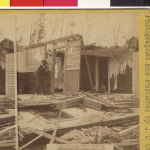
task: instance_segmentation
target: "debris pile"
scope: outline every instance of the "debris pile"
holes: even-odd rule
[[[19,108],[20,110],[19,115],[20,119],[19,123],[20,129],[21,127],[19,138],[22,143],[27,140],[28,141],[30,139],[26,139],[26,135],[34,133],[37,136],[31,142],[38,139],[42,136],[43,137],[50,140],[54,138],[55,143],[67,144],[112,144],[119,150],[131,150],[130,147],[132,147],[132,150],[138,150],[139,144],[139,108],[136,104],[134,107],[132,102],[138,103],[138,99],[135,99],[134,95],[128,94],[109,94],[91,93],[83,92],[73,97],[55,96],[48,96],[33,97],[29,99],[25,100],[19,99]],[[58,124],[58,129],[56,123],[58,116],[60,111],[62,111],[61,117]],[[24,146],[28,146],[30,144],[30,140],[28,143],[25,142]],[[51,133],[55,133],[56,129],[58,130],[56,135]]]
[[[76,130],[76,129],[71,131],[60,137],[61,138],[65,139],[77,144],[95,144],[106,143],[105,139],[106,141],[110,140],[110,142],[116,142],[117,139],[116,139],[119,135],[112,129],[107,127],[106,125],[105,127],[99,126],[95,126],[91,128],[83,128],[80,130]]]
[[[15,140],[16,138],[15,126],[16,128],[15,121],[15,113],[14,115],[15,111],[14,109],[15,107],[15,100],[12,99],[8,97],[5,97],[0,99],[0,149],[6,148],[7,149],[15,149],[15,147],[14,147],[16,142]]]
[[[108,94],[94,93],[90,93],[84,92],[86,93],[82,93],[87,96],[98,100],[99,101],[106,101],[104,102],[109,103],[117,107],[122,108],[139,108],[140,100],[139,98],[134,96],[135,95],[127,94]]]
[[[139,125],[134,125],[136,126],[122,127],[112,127],[110,128],[106,126],[104,127],[100,126],[96,126],[89,128],[83,128],[80,130],[72,130],[65,134],[59,137],[61,138],[69,141],[76,144],[106,144],[104,143],[110,144],[114,143],[116,146],[117,147],[136,147],[134,146],[138,147],[139,143]]]

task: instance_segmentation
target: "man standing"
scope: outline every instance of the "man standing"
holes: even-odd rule
[[[47,88],[48,84],[48,68],[47,61],[46,60],[42,60],[42,65],[38,66],[40,67],[35,71],[36,79],[36,81],[35,94],[39,93],[41,89],[41,94],[48,94],[48,90],[47,92],[48,86]]]

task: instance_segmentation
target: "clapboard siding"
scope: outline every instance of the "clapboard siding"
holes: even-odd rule
[[[66,95],[73,94],[77,93],[79,91],[80,87],[79,88],[80,82],[80,70],[81,54],[81,40],[78,40],[74,41],[69,41],[66,46],[65,57],[64,75],[64,92]]]
[[[11,54],[7,54],[6,57],[6,95],[9,96],[13,96],[14,98],[16,91],[16,81],[17,83],[16,78],[16,62],[15,64],[16,59],[16,55],[12,53]]]

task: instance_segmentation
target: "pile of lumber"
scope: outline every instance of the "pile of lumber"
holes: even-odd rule
[[[95,126],[91,128],[83,128],[79,130],[72,130],[65,134],[59,137],[65,140],[67,140],[75,144],[105,144],[112,143],[116,145],[116,147],[137,147],[139,146],[139,124],[136,125],[127,127],[112,127],[110,128],[106,126],[105,127],[99,126]]]
[[[16,137],[15,130],[16,125],[15,124],[15,115],[13,114],[7,114],[5,111],[5,114],[1,115],[0,118],[0,149],[6,148],[7,149],[8,147],[12,149],[16,149],[14,147],[16,142],[15,141]]]
[[[15,129],[16,125],[11,125],[13,126],[10,126],[0,130],[0,149],[10,147],[12,147],[12,149],[14,149],[13,146],[14,147],[16,143],[15,139],[16,141],[16,136],[15,132],[16,134]]]
[[[64,140],[68,140],[74,143],[75,144],[95,144],[108,143],[104,141],[106,139],[110,141],[111,142],[115,141],[116,143],[116,137],[118,137],[118,134],[110,128],[109,129],[106,125],[105,127],[99,126],[95,126],[91,128],[83,128],[80,130],[76,130],[76,129],[69,132],[60,137],[61,138],[66,139]]]
[[[106,105],[110,107],[114,107],[114,106],[118,108],[139,108],[140,100],[139,98],[134,96],[130,94],[107,94],[89,93],[85,92],[84,94],[88,97],[99,101],[100,102],[101,102]]]

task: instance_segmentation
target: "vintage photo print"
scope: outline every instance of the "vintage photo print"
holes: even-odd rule
[[[93,13],[89,11],[88,13],[67,13],[62,11],[53,13],[42,13],[38,13],[24,13],[16,14],[16,38],[17,60],[17,78],[19,133],[19,148],[28,150],[63,149],[68,150],[66,144],[74,145],[74,149],[82,149],[83,144],[88,149],[92,148],[104,150],[139,150],[139,106],[140,98],[139,91],[140,87],[139,80],[139,47],[138,24],[138,12],[99,12]]]
[[[16,140],[17,134],[16,134],[15,109],[15,103],[16,87],[16,76],[15,78],[16,72],[16,66],[15,68],[16,58],[14,53],[15,25],[15,19],[13,15],[9,14],[0,14],[0,149],[3,150],[15,150],[16,148]]]

